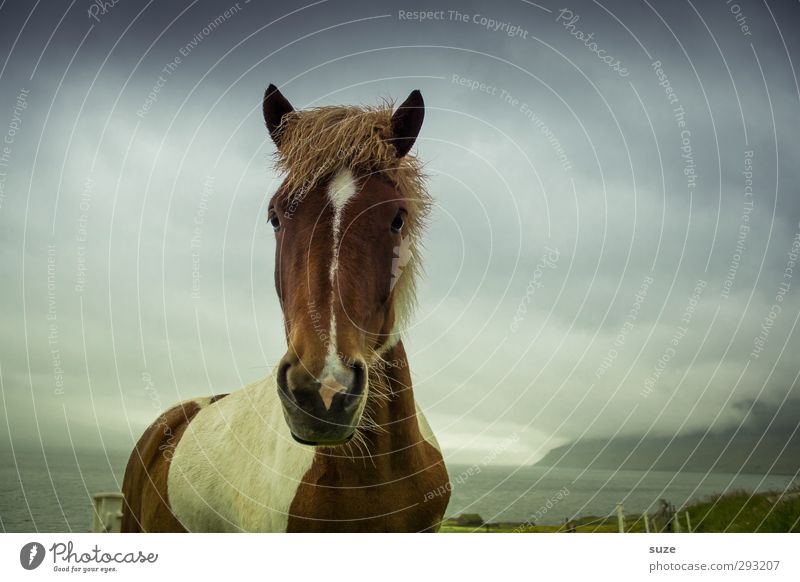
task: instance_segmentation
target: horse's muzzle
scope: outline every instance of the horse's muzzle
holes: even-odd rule
[[[285,357],[279,367],[277,379],[279,397],[283,406],[284,416],[294,439],[301,444],[316,446],[332,446],[346,443],[351,439],[360,420],[365,403],[367,378],[364,365],[358,362],[352,364],[320,380],[309,375],[302,367],[300,362],[290,363]]]

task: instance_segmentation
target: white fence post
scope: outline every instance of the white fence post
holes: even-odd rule
[[[616,507],[617,515],[618,519],[619,533],[625,533],[625,529],[624,510],[622,503],[618,503]]]
[[[116,533],[120,532],[121,526],[123,495],[119,492],[102,492],[94,495],[94,507],[91,532],[96,533]]]
[[[688,533],[692,533],[692,529],[689,512],[687,510],[685,513],[687,527],[687,531]]]
[[[644,522],[645,532],[650,534],[650,531],[649,520],[647,512],[643,514]]]

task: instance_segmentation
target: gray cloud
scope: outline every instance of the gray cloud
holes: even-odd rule
[[[273,243],[263,206],[279,180],[269,166],[271,150],[258,109],[265,84],[277,82],[296,106],[372,102],[421,88],[429,108],[417,151],[426,162],[436,206],[426,246],[427,277],[420,287],[420,311],[406,338],[418,397],[452,460],[473,459],[512,433],[521,438],[498,460],[523,463],[575,437],[688,433],[716,425],[736,426],[747,417],[742,401],[775,407],[797,381],[797,273],[775,319],[770,319],[800,219],[795,129],[800,95],[790,62],[798,53],[787,33],[797,21],[797,9],[770,5],[784,39],[763,4],[739,2],[751,28],[746,36],[724,2],[708,6],[685,4],[574,3],[575,25],[630,72],[621,77],[556,19],[560,5],[507,2],[500,5],[330,2],[285,15],[303,4],[277,8],[242,2],[230,17],[218,20],[226,5],[194,4],[142,8],[121,1],[95,22],[78,4],[55,29],[68,4],[34,11],[11,50],[30,7],[9,1],[0,9],[3,53],[9,56],[0,87],[0,132],[7,133],[21,89],[30,90],[11,149],[0,209],[2,330],[0,339],[5,418],[15,446],[63,445],[68,435],[79,445],[126,448],[162,407],[194,395],[229,391],[268,372],[284,351],[280,310],[272,286]],[[674,110],[651,64],[658,59],[683,107],[697,179],[690,194]],[[753,209],[744,223],[744,152],[753,151]],[[192,298],[192,238],[199,219],[199,292]],[[444,10],[445,19],[420,22],[399,18],[399,11]],[[698,279],[706,284],[687,325],[682,322]],[[750,356],[766,318],[770,326],[762,353]],[[645,278],[652,278],[634,320],[629,317]],[[554,265],[540,267],[547,248],[559,251]],[[494,31],[481,24],[481,16],[510,26]],[[504,34],[513,25],[527,31],[526,38]],[[449,16],[450,9],[467,15],[467,23]],[[741,225],[750,227],[737,253]],[[460,78],[485,84],[472,91]]]

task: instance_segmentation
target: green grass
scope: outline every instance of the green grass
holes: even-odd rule
[[[440,529],[440,533],[558,533],[563,532],[564,525],[529,525],[518,523],[491,523],[488,527],[462,526],[458,525],[452,520],[446,520]],[[572,521],[576,527],[576,533],[609,533],[618,531],[616,517],[605,517],[587,516]],[[633,526],[632,531],[638,531],[636,524],[628,524]],[[639,522],[641,526],[641,531],[644,531],[643,522]]]
[[[723,495],[713,495],[684,509],[689,512],[694,530],[698,532],[761,532],[794,533],[800,532],[800,484],[794,484],[782,496],[780,492],[772,492],[756,494],[743,490],[731,492]]]
[[[552,525],[547,525],[527,526],[521,529],[518,524],[503,524],[499,527],[491,527],[488,531],[484,528],[476,528],[451,525],[443,525],[440,529],[440,533],[558,533],[562,530],[562,526]],[[605,526],[598,528],[594,526],[577,526],[577,533],[591,533],[616,531],[616,524],[613,528]]]

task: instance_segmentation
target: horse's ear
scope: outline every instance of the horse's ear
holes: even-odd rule
[[[424,119],[424,100],[419,90],[413,90],[406,100],[399,106],[392,116],[391,121],[392,138],[388,140],[395,146],[398,158],[405,156],[410,150],[418,136]]]
[[[281,123],[285,115],[295,110],[289,102],[281,93],[276,86],[270,84],[265,92],[263,102],[263,113],[266,124],[271,137],[276,146],[280,148],[280,141]]]

